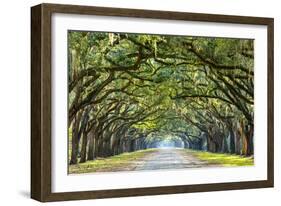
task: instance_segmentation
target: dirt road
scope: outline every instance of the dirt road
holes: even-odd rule
[[[160,149],[159,149],[155,152],[145,157],[142,161],[138,161],[136,166],[134,169],[135,171],[144,170],[148,170],[169,169],[176,169],[191,168],[206,167],[210,167],[215,165],[211,165],[206,162],[200,160],[190,153],[186,152],[186,150],[177,148],[162,148]]]

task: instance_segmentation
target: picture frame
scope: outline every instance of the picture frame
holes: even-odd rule
[[[169,194],[199,192],[229,190],[259,188],[273,187],[274,183],[274,88],[274,74],[273,70],[274,54],[274,20],[271,18],[238,16],[192,13],[164,11],[128,9],[85,6],[71,5],[49,4],[41,4],[31,8],[31,198],[42,202],[74,200],[120,197]],[[195,24],[199,22],[207,23],[238,24],[246,26],[250,25],[259,26],[265,26],[267,31],[267,39],[265,40],[267,44],[267,68],[264,68],[267,79],[267,142],[266,153],[267,151],[266,166],[266,179],[262,180],[239,181],[229,182],[209,183],[174,185],[106,189],[79,191],[57,192],[52,191],[53,177],[52,159],[54,155],[52,151],[53,144],[52,137],[52,122],[54,119],[52,111],[52,91],[61,85],[52,85],[52,49],[53,45],[52,38],[52,16],[55,14],[60,14],[79,15],[87,17],[93,15],[101,17],[124,17],[133,21],[136,19],[144,19],[148,21],[152,19],[161,20],[188,22]]]

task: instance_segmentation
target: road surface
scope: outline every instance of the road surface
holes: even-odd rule
[[[143,153],[143,155],[139,155],[133,154],[140,152],[138,151],[132,153],[132,158],[128,158],[128,154],[130,157],[130,153],[122,154],[120,156],[101,159],[90,161],[80,164],[74,165],[70,165],[70,173],[79,173],[102,172],[107,172],[130,171],[140,171],[163,170],[168,169],[172,170],[177,169],[191,168],[208,167],[213,167],[218,165],[208,163],[199,159],[195,156],[196,151],[190,151],[185,149],[175,148],[163,148],[157,149],[148,150],[147,153]]]
[[[144,170],[148,170],[169,169],[178,169],[189,168],[210,167],[214,166],[216,165],[211,165],[208,163],[204,161],[202,161],[195,157],[191,152],[189,154],[186,150],[178,148],[162,148],[164,149],[160,149],[153,153],[145,157],[140,161],[136,161],[136,165],[133,170],[137,171]]]

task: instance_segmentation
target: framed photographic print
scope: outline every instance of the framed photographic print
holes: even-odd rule
[[[31,197],[42,202],[53,201],[132,196],[258,188],[273,187],[273,152],[273,19],[269,18],[174,12],[50,4],[41,4],[31,8],[31,157]]]

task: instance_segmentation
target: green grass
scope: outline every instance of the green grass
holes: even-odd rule
[[[219,153],[204,152],[200,151],[191,150],[187,150],[187,152],[194,154],[193,155],[201,160],[206,161],[211,164],[220,164],[224,166],[253,166],[254,164],[254,158],[252,157],[246,157],[238,155],[234,155]]]
[[[123,171],[127,171],[132,169],[132,163],[134,163],[147,155],[152,153],[156,151],[158,149],[145,149],[147,150],[142,150],[134,152],[126,153],[122,153],[122,154],[106,158],[98,158],[98,159],[79,164],[69,166],[69,173],[71,174],[76,173],[80,173],[101,172],[106,172]]]

